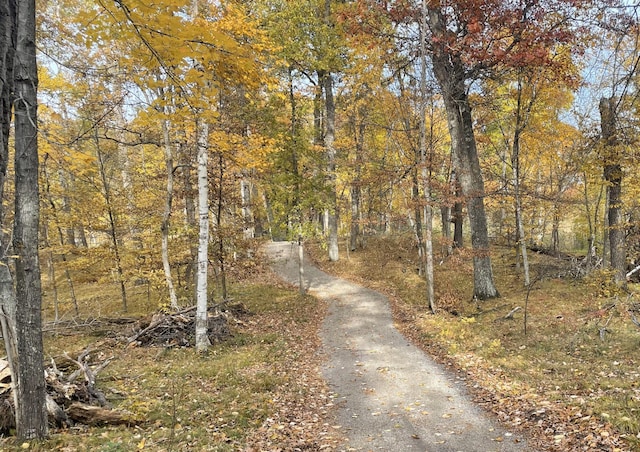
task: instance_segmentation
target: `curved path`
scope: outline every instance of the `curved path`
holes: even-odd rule
[[[321,330],[321,336],[327,359],[322,372],[335,396],[338,423],[342,426],[348,439],[347,450],[382,451],[460,451],[473,452],[496,451],[530,451],[523,439],[502,429],[484,412],[473,403],[460,382],[402,336],[393,325],[391,312],[387,298],[377,292],[327,274],[305,262],[304,271],[304,283],[309,292],[328,303],[329,312]],[[269,243],[265,249],[272,262],[273,268],[284,281],[297,285],[299,278],[298,270],[297,247],[289,242]]]

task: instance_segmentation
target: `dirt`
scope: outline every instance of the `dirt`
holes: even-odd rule
[[[348,440],[344,450],[385,451],[532,451],[525,439],[517,433],[507,431],[493,418],[472,402],[463,382],[454,374],[449,373],[400,334],[394,325],[388,299],[379,293],[350,282],[328,275],[306,261],[304,265],[303,285],[311,294],[328,303],[328,314],[320,331],[326,360],[322,372],[331,389],[336,407],[336,418]],[[272,260],[273,267],[283,280],[293,284],[299,284],[298,246],[285,241],[267,244],[265,250]]]

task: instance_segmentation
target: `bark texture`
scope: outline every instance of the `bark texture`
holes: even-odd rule
[[[484,187],[477,151],[470,106],[465,84],[465,75],[462,62],[436,47],[432,57],[435,74],[443,95],[449,130],[451,137],[455,164],[463,195],[467,201],[468,218],[471,230],[471,241],[474,252],[474,296],[480,300],[500,296],[494,284],[490,256],[486,216],[483,199]],[[437,28],[442,28],[439,12],[431,10],[430,19]]]
[[[599,105],[601,120],[602,138],[605,149],[603,153],[605,159],[604,166],[604,177],[607,182],[608,206],[608,233],[610,249],[610,264],[615,273],[614,277],[616,282],[621,285],[626,285],[626,267],[625,232],[622,215],[622,182],[623,176],[619,153],[616,129],[616,98],[601,98]]]
[[[441,12],[437,9],[429,8],[428,17],[429,26],[433,34],[432,42],[433,50],[431,55],[434,73],[443,96],[454,157],[454,164],[463,195],[466,200],[471,236],[471,241],[474,252],[474,297],[481,300],[499,296],[493,277],[489,248],[489,242],[484,201],[484,185],[477,150],[470,105],[466,85],[466,75],[464,65],[458,56],[450,54],[445,44],[446,40],[438,41],[438,37],[446,33]]]
[[[198,206],[199,228],[198,255],[196,294],[196,301],[197,309],[195,323],[195,336],[196,350],[200,353],[205,353],[211,344],[207,334],[208,330],[207,308],[208,304],[208,252],[209,230],[209,206],[208,183],[208,147],[207,143],[208,135],[208,124],[198,126],[198,151],[197,162],[198,184]]]
[[[14,254],[18,255],[15,261],[16,317],[15,321],[18,365],[16,371],[16,392],[18,404],[16,410],[17,435],[19,439],[42,439],[48,435],[45,382],[44,377],[41,308],[42,304],[40,266],[38,257],[39,229],[39,199],[37,131],[37,77],[35,35],[35,0],[19,0],[17,11],[17,25],[16,58],[14,78],[15,101],[14,106],[15,138],[15,213],[13,242]]]
[[[339,261],[338,238],[338,215],[337,204],[336,181],[336,152],[334,144],[335,136],[335,105],[333,93],[333,76],[329,73],[325,73],[323,77],[324,92],[325,98],[326,126],[324,139],[325,151],[327,162],[327,179],[328,201],[328,249],[330,261]]]

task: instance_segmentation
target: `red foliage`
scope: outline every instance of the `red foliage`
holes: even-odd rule
[[[507,67],[553,65],[553,50],[560,46],[570,45],[573,52],[582,51],[581,29],[571,21],[586,9],[588,1],[581,0],[426,0],[430,14],[440,14],[443,26],[442,30],[432,30],[428,40],[433,48],[438,47],[463,62],[470,73],[485,70],[496,66]],[[384,29],[397,31],[398,25],[415,24],[409,31],[415,33],[419,25],[421,12],[420,3],[406,0],[356,0],[343,15],[344,21],[353,25],[349,29],[351,33],[363,32],[369,34],[379,33]],[[417,46],[417,35],[413,40]]]

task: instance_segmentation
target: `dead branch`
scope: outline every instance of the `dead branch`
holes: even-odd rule
[[[504,319],[513,319],[516,312],[522,309],[520,306],[517,306],[510,311],[504,317]]]
[[[76,423],[82,423],[88,425],[95,425],[133,423],[129,413],[111,410],[103,392],[95,388],[96,376],[112,361],[113,357],[94,363],[90,363],[90,354],[94,348],[88,347],[80,353],[77,359],[70,356],[66,351],[63,355],[65,360],[74,364],[77,369],[67,368],[68,376],[60,367],[52,357],[50,365],[45,368],[45,378],[47,386],[46,407],[50,423],[59,427],[68,427]],[[0,359],[0,433],[7,434],[15,427],[15,415],[11,383],[12,379],[7,360]]]

